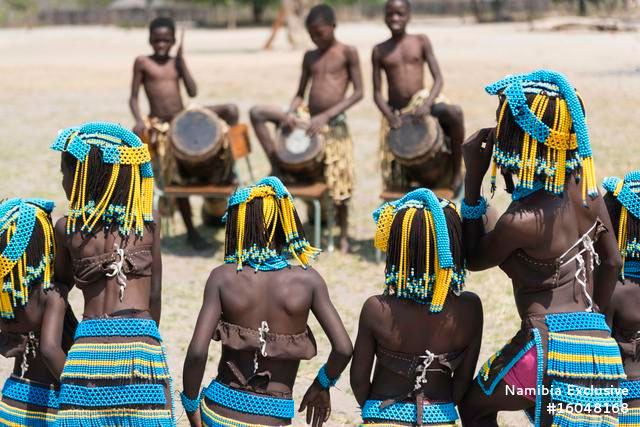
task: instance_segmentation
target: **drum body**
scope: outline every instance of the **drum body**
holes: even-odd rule
[[[180,175],[188,180],[193,178],[202,183],[209,184],[225,184],[230,179],[229,172],[232,159],[225,147],[225,128],[220,118],[210,110],[202,108],[193,108],[182,111],[171,122],[171,139],[173,147],[173,152],[177,162]]]
[[[287,174],[295,175],[298,180],[305,181],[313,181],[323,176],[324,139],[320,134],[310,138],[306,133],[306,129],[299,127],[291,129],[282,127],[278,129],[276,138],[275,155],[278,163],[277,167]]]
[[[452,175],[451,152],[447,139],[438,121],[433,116],[419,117],[412,115],[402,115],[402,125],[396,129],[390,129],[387,136],[387,144],[396,161],[406,170],[409,179],[416,182],[421,186],[432,188],[442,185],[447,176]]]

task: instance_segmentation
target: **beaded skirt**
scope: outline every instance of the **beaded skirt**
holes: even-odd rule
[[[370,427],[374,426],[383,427],[394,427],[398,425],[392,422],[412,423],[416,423],[417,419],[417,412],[415,403],[396,402],[384,408],[379,408],[383,401],[375,400],[367,400],[362,408],[361,415],[364,421],[370,420],[375,421],[372,423],[362,424],[362,426]],[[423,405],[422,418],[422,425],[433,427],[438,426],[455,426],[458,416],[454,403],[426,403]]]
[[[640,427],[640,408],[637,401],[640,397],[640,379],[633,379],[635,380],[621,381],[620,388],[627,391],[623,395],[623,402],[629,405],[621,412],[619,418],[619,427]],[[630,403],[635,400],[636,402]]]
[[[626,378],[622,364],[619,349],[602,314],[587,312],[577,312],[530,316],[523,319],[522,327],[510,342],[488,360],[479,370],[476,380],[485,394],[490,395],[513,366],[533,347],[537,349],[536,386],[532,392],[535,396],[535,406],[528,414],[536,426],[546,426],[571,427],[587,425],[592,426],[618,426],[618,414],[624,409],[618,382]],[[549,404],[553,404],[555,411],[549,411]]]
[[[213,380],[208,387],[203,390],[203,397],[200,408],[203,425],[210,427],[226,426],[241,427],[261,427],[260,424],[247,423],[230,419],[222,416],[216,413],[212,403],[239,412],[270,417],[279,418],[288,423],[294,417],[295,411],[294,403],[293,399],[289,399],[254,393],[242,390],[225,385],[215,380]]]
[[[54,427],[56,420],[56,414],[58,410],[58,391],[52,386],[20,378],[16,376],[12,375],[5,382],[2,391],[2,399],[0,402],[0,426],[7,427],[23,426],[34,427]]]
[[[70,350],[61,377],[60,404],[58,427],[96,427],[124,426],[133,427],[175,427],[171,378],[166,362],[165,352],[155,321],[147,318],[123,317],[88,319],[80,323],[76,331],[74,343]]]

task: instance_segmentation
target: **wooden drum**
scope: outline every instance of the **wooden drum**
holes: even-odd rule
[[[421,186],[430,187],[441,185],[444,177],[451,172],[450,150],[445,141],[444,132],[436,118],[432,116],[422,117],[417,117],[413,115],[401,115],[402,125],[398,128],[389,130],[387,138],[389,149],[399,163],[405,167],[412,179],[418,182]]]
[[[215,174],[215,169],[227,169],[216,164],[222,161],[228,162],[232,159],[219,159],[224,153],[223,147],[224,135],[224,126],[218,116],[210,110],[202,108],[194,108],[182,111],[171,121],[171,137],[174,154],[179,164],[182,174],[200,179],[206,182],[217,180],[212,178]],[[216,185],[218,182],[209,182]]]
[[[303,178],[316,178],[322,176],[323,170],[324,140],[320,134],[310,138],[306,133],[306,127],[296,127],[292,129],[280,127],[276,138],[275,155],[280,169],[287,173],[295,174]]]

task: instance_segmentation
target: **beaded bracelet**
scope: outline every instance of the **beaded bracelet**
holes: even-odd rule
[[[472,206],[468,205],[463,198],[461,205],[461,214],[462,218],[467,219],[473,220],[480,219],[486,213],[487,209],[487,203],[485,197],[480,197],[478,205]]]
[[[331,387],[335,386],[340,377],[340,375],[332,379],[328,377],[327,373],[326,372],[327,364],[324,364],[319,371],[316,378],[320,384],[324,389],[328,389]]]
[[[199,409],[201,397],[201,394],[198,395],[196,399],[191,399],[186,396],[183,390],[180,394],[181,401],[184,409],[188,414],[191,414],[195,412]]]

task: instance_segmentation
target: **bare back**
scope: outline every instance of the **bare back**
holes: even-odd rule
[[[314,269],[305,270],[300,267],[292,267],[277,271],[260,272],[256,273],[252,268],[246,267],[241,271],[237,271],[234,264],[226,264],[217,268],[216,276],[218,281],[223,321],[251,329],[257,330],[265,320],[270,332],[285,335],[295,335],[305,332],[309,313],[312,308],[314,288],[321,283],[321,278]],[[273,391],[290,392],[294,384],[299,364],[299,360],[277,360],[268,358],[260,360],[260,369],[269,370],[272,375],[269,389]],[[254,362],[254,351],[234,351],[224,347],[218,373],[224,374],[222,380],[234,378],[224,378],[226,360],[233,360],[243,372],[252,371]]]
[[[524,242],[501,263],[500,267],[512,278],[516,303],[521,317],[531,314],[583,311],[590,305],[589,298],[594,295],[594,271],[597,267],[596,260],[597,256],[585,251],[579,256],[585,264],[585,272],[587,297],[576,278],[576,272],[580,270],[580,261],[577,254],[585,248],[584,240],[588,236],[588,241],[595,241],[595,252],[602,254],[604,245],[612,245],[611,225],[601,196],[587,202],[588,206],[584,207],[582,202],[581,187],[572,177],[566,182],[566,189],[561,198],[540,190],[525,199],[512,203],[499,222],[509,222],[509,228],[518,229],[517,241]],[[512,234],[504,237],[513,238]]]
[[[150,301],[152,281],[159,278],[153,276],[159,274],[157,267],[159,251],[159,238],[157,226],[145,226],[145,231],[142,237],[138,237],[132,232],[128,238],[124,238],[117,232],[117,226],[113,226],[114,230],[106,233],[99,227],[91,234],[83,236],[79,231],[70,235],[65,234],[66,218],[62,218],[56,224],[56,231],[58,240],[63,241],[64,248],[68,251],[70,258],[67,268],[75,274],[73,280],[76,286],[82,290],[85,303],[83,317],[88,318],[98,317],[124,310],[150,310]],[[114,253],[116,247],[131,251],[141,246],[149,247],[153,259],[152,276],[126,275],[126,289],[120,302],[120,288],[116,277],[108,277],[104,274],[87,284],[81,285],[76,277],[78,273],[73,266],[73,262],[80,260]]]

